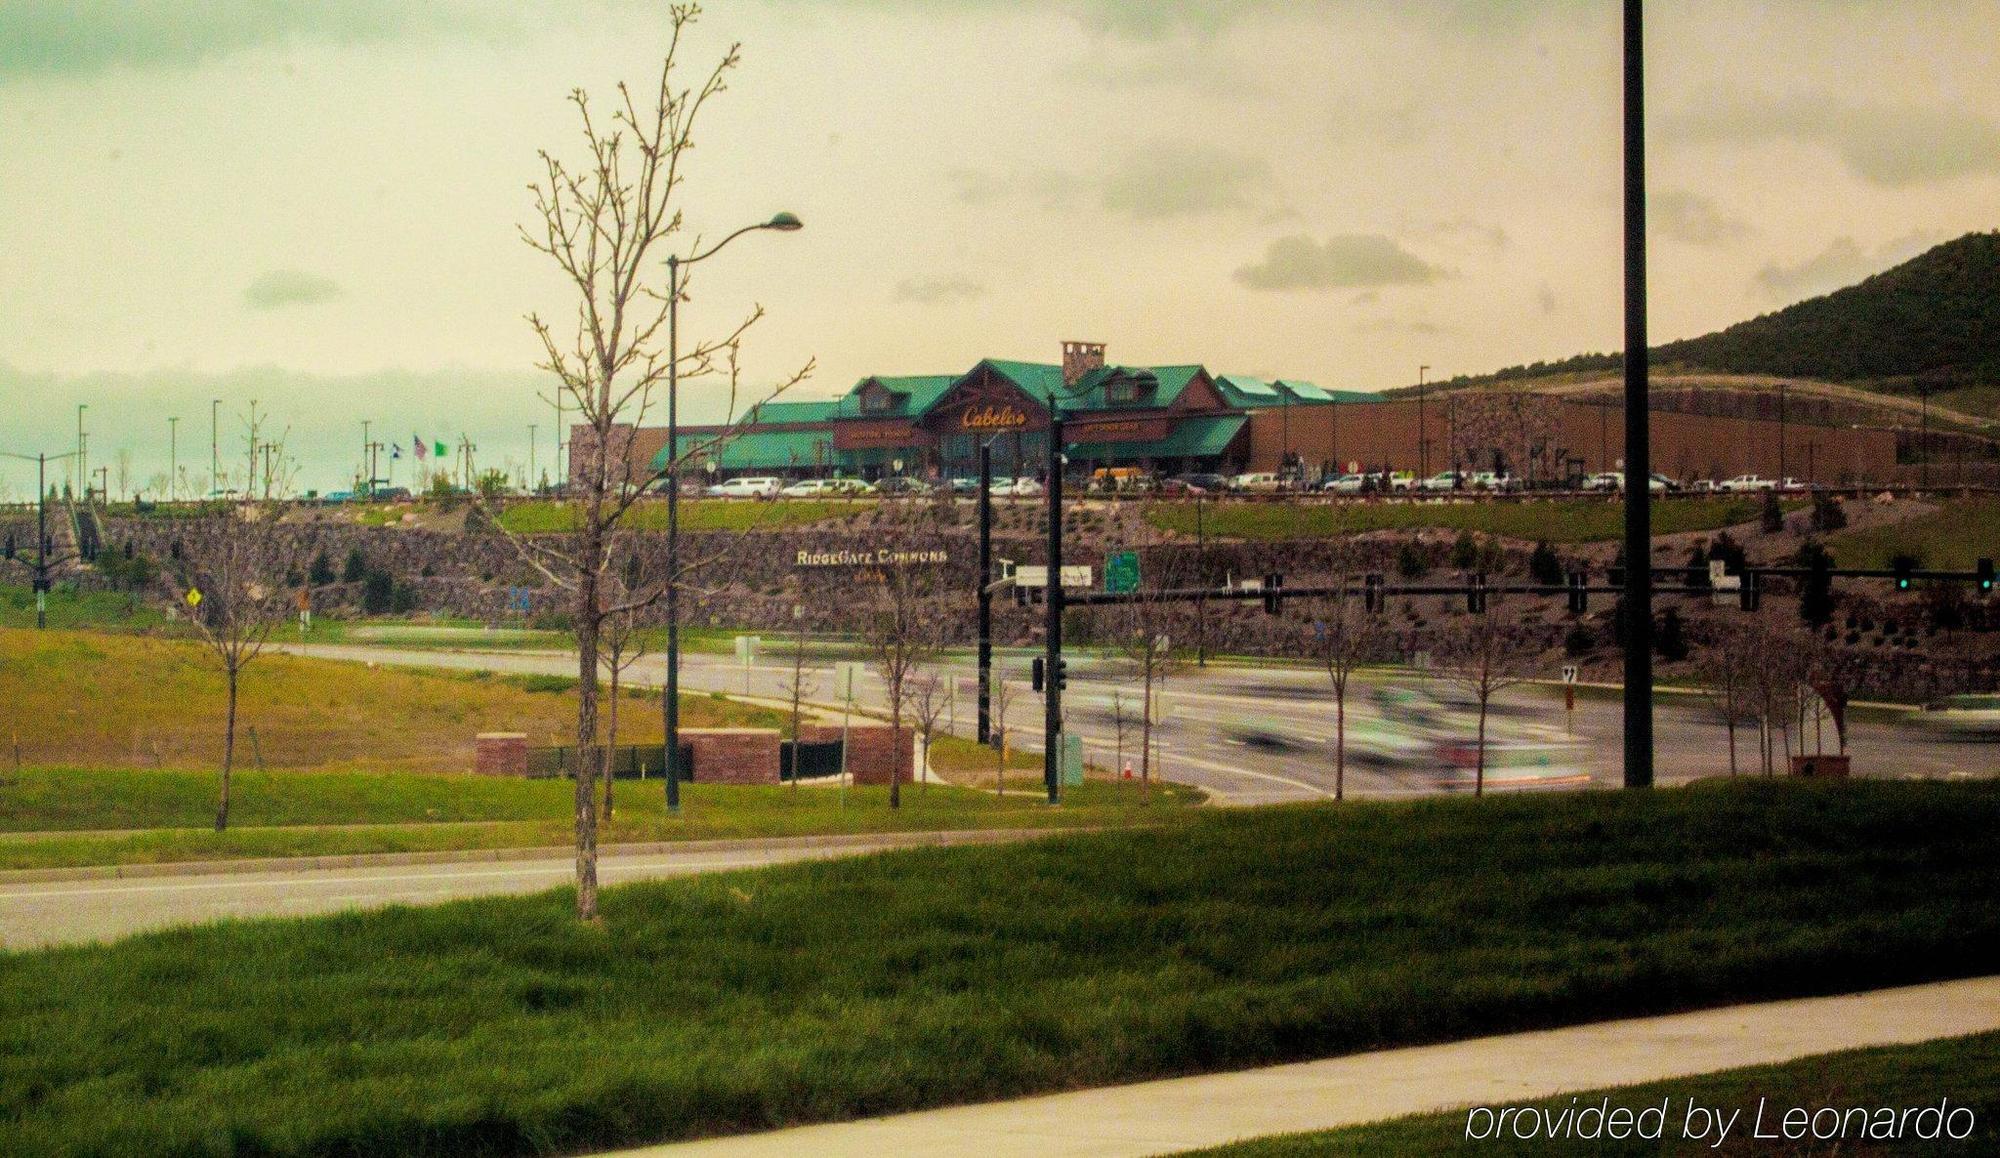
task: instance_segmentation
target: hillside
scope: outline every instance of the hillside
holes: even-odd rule
[[[1969,392],[2000,383],[2000,232],[1968,234],[1859,283],[1705,335],[1651,348],[1651,365],[1730,374],[1812,379],[1857,385],[1879,393],[1913,394],[1926,390]],[[1438,385],[1445,388],[1542,379],[1593,377],[1620,369],[1621,355],[1599,353],[1505,368],[1491,374],[1450,379]]]

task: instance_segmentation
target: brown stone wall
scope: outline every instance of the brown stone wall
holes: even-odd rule
[[[1301,456],[1310,471],[1327,464],[1343,470],[1349,462],[1432,473],[1453,468],[1454,453],[1462,470],[1493,470],[1496,457],[1516,476],[1539,478],[1562,477],[1575,459],[1583,472],[1619,469],[1624,454],[1622,406],[1560,400],[1526,393],[1447,396],[1435,399],[1346,404],[1259,411],[1251,416],[1249,470],[1274,471],[1286,449]],[[1833,484],[1889,481],[1897,475],[1895,432],[1655,410],[1651,414],[1653,469],[1678,478],[1725,478],[1746,472]]]
[[[480,775],[525,777],[527,773],[527,734],[510,733],[481,733],[476,737],[475,772]]]
[[[701,783],[750,784],[779,784],[780,735],[776,729],[683,729],[680,734],[690,748],[694,779]]]
[[[913,750],[912,729],[906,726],[893,732],[886,724],[851,725],[848,734],[847,768],[855,784],[889,784],[892,765],[904,783],[912,782]]]

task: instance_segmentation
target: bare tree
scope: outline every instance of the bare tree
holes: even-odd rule
[[[899,736],[909,702],[912,676],[935,656],[943,641],[941,630],[944,612],[934,573],[925,567],[889,565],[884,568],[865,622],[863,637],[880,670],[888,692],[892,736]],[[891,761],[889,807],[900,807],[901,749]]]
[[[284,536],[271,532],[275,509],[247,500],[204,521],[182,540],[180,555],[165,579],[180,605],[186,608],[199,636],[222,669],[226,686],[225,732],[215,829],[222,832],[227,827],[241,676],[248,664],[258,657],[273,628],[286,620],[297,601],[297,594],[284,586],[284,577],[298,568]],[[255,457],[261,422],[253,411],[246,421],[246,441]]]
[[[909,714],[919,742],[919,761],[916,769],[920,784],[927,789],[928,781],[929,756],[934,738],[952,701],[953,691],[949,676],[933,668],[925,668],[914,672],[907,678],[906,687]]]
[[[1342,593],[1324,599],[1320,615],[1313,623],[1313,652],[1330,679],[1336,702],[1336,726],[1334,748],[1335,800],[1344,799],[1345,739],[1345,707],[1350,680],[1356,669],[1375,656],[1382,649],[1384,632],[1380,622],[1358,602],[1345,594],[1349,574],[1343,571],[1336,576],[1335,583]]]
[[[543,150],[543,175],[533,186],[537,224],[520,232],[526,244],[552,261],[576,299],[574,333],[559,337],[553,324],[536,313],[527,318],[543,350],[537,365],[555,378],[551,400],[559,398],[584,430],[582,444],[571,447],[575,532],[566,538],[509,536],[521,555],[574,597],[572,619],[578,647],[579,698],[576,739],[581,754],[575,797],[578,919],[597,918],[597,821],[594,796],[600,638],[607,617],[635,612],[655,601],[699,561],[683,560],[679,574],[657,574],[652,588],[614,599],[606,592],[605,572],[619,552],[623,517],[649,486],[678,474],[679,464],[699,447],[668,447],[660,463],[640,467],[631,462],[632,435],[671,376],[695,379],[728,363],[728,413],[737,414],[738,356],[744,334],[763,314],[758,307],[722,338],[699,341],[669,352],[677,336],[668,332],[671,307],[665,251],[683,227],[678,195],[699,114],[741,59],[733,44],[696,88],[676,87],[682,37],[699,12],[693,4],[670,8],[670,38],[655,92],[642,105],[622,83],[607,127],[580,88],[569,97],[579,116],[586,156],[576,168]],[[811,363],[770,392],[772,397],[810,374]]]
[[[1495,693],[1530,678],[1529,657],[1524,656],[1498,613],[1499,598],[1488,594],[1482,611],[1469,612],[1448,624],[1440,646],[1439,667],[1444,678],[1469,692],[1478,702],[1478,716],[1475,755],[1475,795],[1483,795],[1486,760],[1486,736],[1490,702]]]
[[[1121,775],[1126,771],[1125,748],[1127,739],[1131,729],[1132,721],[1128,712],[1122,690],[1114,690],[1112,698],[1112,712],[1115,740],[1115,762],[1117,773]]]
[[[604,778],[602,821],[607,824],[613,819],[615,766],[618,738],[621,680],[623,673],[647,653],[645,637],[639,629],[638,612],[632,605],[634,592],[644,589],[645,577],[639,555],[633,553],[617,573],[615,590],[610,594],[615,605],[627,608],[606,616],[601,635],[601,664],[608,677],[608,702],[605,746],[601,761],[601,772]]]
[[[1740,625],[1726,625],[1718,631],[1695,665],[1696,674],[1718,711],[1722,712],[1728,735],[1729,768],[1731,777],[1739,773],[1737,726],[1743,720],[1756,718],[1756,669],[1762,664],[1757,651],[1764,645],[1761,633]]]
[[[990,690],[991,720],[991,741],[996,755],[996,795],[1004,798],[1006,766],[1008,757],[1007,732],[1008,710],[1020,693],[1017,687],[1009,683],[1003,670],[996,666]]]
[[[1176,650],[1168,629],[1174,624],[1173,606],[1146,594],[1172,588],[1180,578],[1181,570],[1169,563],[1155,569],[1153,585],[1136,593],[1134,600],[1118,605],[1116,643],[1131,677],[1140,684],[1140,759],[1142,787],[1150,794],[1153,752],[1152,733],[1158,714],[1158,697],[1167,678],[1181,667],[1183,656]]]
[[[804,699],[815,692],[818,686],[818,673],[806,665],[806,634],[802,628],[795,631],[787,682],[793,749],[792,786],[795,791],[801,780],[801,729]],[[795,607],[795,619],[802,613],[802,607]]]

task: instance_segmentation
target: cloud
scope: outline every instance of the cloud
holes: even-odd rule
[[[1689,191],[1669,189],[1647,195],[1647,222],[1653,231],[1664,237],[1698,247],[1719,248],[1746,240],[1755,232],[1747,221],[1724,214],[1711,199]]]
[[[1247,207],[1269,181],[1267,166],[1259,159],[1224,150],[1159,143],[1131,154],[1100,178],[1102,203],[1106,209],[1142,219],[1190,215]]]
[[[955,200],[968,205],[984,205],[1005,199],[1028,200],[1048,212],[1066,211],[1074,206],[1085,182],[1077,175],[1049,167],[1019,167],[1006,171],[962,167],[949,170],[946,175],[952,185]]]
[[[1914,257],[1940,240],[1940,234],[1919,230],[1885,243],[1869,254],[1850,236],[1837,237],[1820,253],[1790,267],[1768,262],[1755,276],[1756,287],[1767,297],[1789,303],[1824,294],[1853,284]]]
[[[893,301],[924,304],[938,304],[969,300],[983,296],[988,291],[985,285],[960,276],[921,280],[905,279],[899,282],[894,291]]]
[[[1898,186],[1971,174],[2000,172],[2000,121],[1968,108],[1870,105],[1853,105],[1827,95],[1769,99],[1730,96],[1713,98],[1698,107],[1666,119],[1663,132],[1669,139],[1691,143],[1742,142],[1788,139],[1832,149],[1853,174],[1875,185]]]
[[[392,0],[207,0],[199,4],[134,4],[126,0],[8,0],[0,6],[0,78],[41,75],[88,75],[119,67],[181,69],[262,45],[304,42],[363,45],[423,36],[487,35],[516,29],[515,22],[502,9],[465,0],[434,0],[428,3]]]
[[[1421,336],[1437,336],[1452,332],[1448,328],[1423,319],[1398,319],[1385,317],[1357,321],[1352,327],[1355,333],[1375,335],[1406,334]]]
[[[1351,234],[1331,236],[1322,244],[1305,235],[1287,236],[1271,243],[1262,261],[1236,270],[1234,278],[1249,288],[1261,290],[1319,290],[1432,282],[1450,274],[1414,255],[1389,238],[1379,234]]]
[[[1558,300],[1551,286],[1546,282],[1541,282],[1537,288],[1536,303],[1542,314],[1551,316],[1558,310]]]
[[[254,309],[266,310],[295,305],[311,305],[333,300],[343,294],[339,284],[328,278],[298,270],[281,269],[266,272],[255,279],[244,291],[245,302]]]

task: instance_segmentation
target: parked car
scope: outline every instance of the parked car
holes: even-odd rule
[[[1775,490],[1778,485],[1777,481],[1754,474],[1743,474],[1716,484],[1716,491],[1737,493]]]
[[[1596,490],[1623,491],[1625,484],[1624,472],[1601,472],[1586,479],[1585,489]],[[1658,473],[1654,473],[1649,476],[1648,492],[1659,493],[1680,490],[1680,484],[1676,481]]]
[[[807,479],[783,486],[778,493],[784,497],[795,498],[825,497],[846,494],[865,493],[869,485],[860,480],[846,479]]]
[[[946,480],[944,486],[953,496],[977,496],[979,489],[979,479],[970,477],[954,477]]]
[[[413,493],[406,487],[385,487],[376,489],[368,496],[372,501],[387,502],[411,501]]]
[[[1185,473],[1177,476],[1176,480],[1207,494],[1218,494],[1226,492],[1229,488],[1229,480],[1222,475],[1207,473]]]
[[[1460,472],[1444,471],[1417,481],[1413,488],[1421,491],[1448,492],[1459,488],[1463,477]]]
[[[1359,474],[1340,474],[1322,481],[1318,489],[1324,493],[1339,494],[1361,494],[1364,489],[1365,477]]]
[[[784,485],[782,479],[769,476],[746,476],[728,480],[708,487],[705,492],[708,497],[733,498],[768,498],[778,496]]]
[[[321,502],[328,504],[338,504],[354,501],[355,497],[353,491],[330,491],[322,497]]]
[[[1278,492],[1281,488],[1280,478],[1276,473],[1240,473],[1230,480],[1230,490],[1240,493],[1259,493],[1266,494]]]
[[[998,497],[1039,497],[1046,493],[1043,485],[1039,480],[1026,476],[1018,478],[994,478],[990,493]]]
[[[1472,489],[1490,491],[1509,491],[1521,489],[1520,480],[1505,472],[1480,471],[1471,473],[1467,482]]]
[[[1155,485],[1156,492],[1162,495],[1187,497],[1201,495],[1207,493],[1206,489],[1179,477],[1159,479]]]
[[[874,486],[875,492],[885,497],[923,497],[933,493],[934,488],[929,484],[921,480],[904,476],[893,476],[878,481]],[[976,491],[976,482],[971,489]]]

